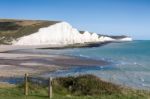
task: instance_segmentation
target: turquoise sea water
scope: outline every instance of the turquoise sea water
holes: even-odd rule
[[[101,60],[105,60],[111,62],[111,64],[107,66],[99,66],[83,67],[77,66],[68,70],[60,70],[53,72],[49,72],[51,73],[44,75],[48,77],[51,76],[55,77],[58,76],[68,76],[72,75],[89,74],[93,74],[99,76],[101,79],[113,82],[119,84],[132,87],[135,88],[146,89],[150,90],[150,41],[131,41],[133,42],[115,43],[111,43],[100,47],[86,48],[62,49],[64,50],[52,50],[48,49],[44,50],[37,49],[39,50],[22,50],[21,53],[23,52],[28,53],[34,53],[50,55],[53,54],[60,54],[80,57],[80,58],[84,57],[92,59]]]
[[[49,75],[54,76],[60,76],[77,75],[89,73],[87,74],[93,74],[98,76],[105,80],[106,80],[120,84],[133,87],[135,88],[139,88],[150,89],[150,41],[133,41],[131,42],[117,43],[113,43],[103,46],[95,48],[80,48],[63,50],[55,51],[55,53],[82,57],[90,58],[99,60],[100,59],[112,62],[112,64],[107,66],[103,66],[83,67],[77,67],[67,70],[60,70],[49,74]]]

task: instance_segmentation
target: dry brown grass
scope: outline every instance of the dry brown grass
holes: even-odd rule
[[[5,82],[0,82],[0,88],[9,88],[16,87],[16,85],[7,83]]]

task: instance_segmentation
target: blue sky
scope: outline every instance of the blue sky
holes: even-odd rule
[[[73,25],[75,27],[81,30],[86,30],[94,32],[101,34],[122,35],[123,34],[131,36],[135,39],[150,39],[150,0],[0,0],[0,18],[31,19],[53,20],[61,20],[66,21]]]

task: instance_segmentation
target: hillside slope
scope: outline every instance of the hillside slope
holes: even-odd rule
[[[11,44],[13,40],[16,40],[18,38],[29,35],[38,31],[40,28],[45,27],[58,23],[60,21],[48,21],[32,20],[22,20],[6,19],[0,19],[0,44]]]
[[[114,36],[100,35],[96,33],[91,33],[87,31],[80,31],[77,29],[73,27],[68,23],[63,21],[50,21],[32,20],[22,20],[4,19],[0,19],[0,45],[41,45],[65,45],[84,44],[101,43],[105,42],[120,41],[131,41],[132,39],[126,36]]]

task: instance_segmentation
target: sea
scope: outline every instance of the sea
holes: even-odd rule
[[[99,47],[85,48],[79,48],[61,49],[57,50],[47,49],[26,50],[22,51],[28,53],[52,55],[52,54],[63,55],[67,55],[75,57],[92,59],[99,60],[103,60],[108,62],[111,63],[105,66],[92,66],[88,67],[84,66],[75,66],[69,69],[65,70],[59,70],[45,74],[44,76],[58,77],[63,76],[75,76],[87,74],[92,74],[97,76],[106,81],[107,81],[120,85],[134,88],[139,89],[143,89],[150,90],[150,41],[148,40],[135,40],[130,42],[114,43],[110,43]]]
[[[53,72],[51,72],[47,75],[50,76],[54,77],[63,76],[71,76],[87,74],[92,74],[97,76],[104,80],[108,81],[121,85],[138,89],[146,89],[150,90],[150,41],[146,40],[135,40],[135,41],[119,43],[110,43],[103,46],[90,48],[75,48],[71,49],[53,50],[43,50],[39,50],[40,53],[54,54],[68,55],[82,58],[86,58],[98,60],[104,60],[109,62],[112,63],[106,66],[98,66],[84,67],[78,66],[71,68],[67,70],[60,70]]]

